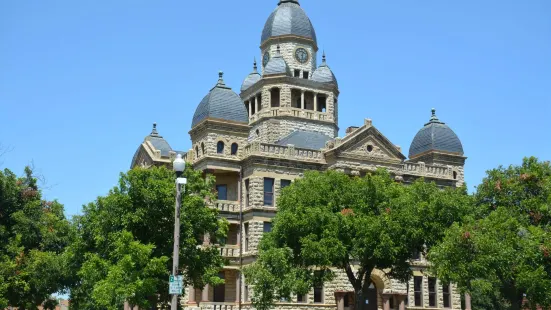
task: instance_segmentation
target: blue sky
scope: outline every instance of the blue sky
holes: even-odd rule
[[[22,174],[24,165],[32,163],[47,180],[46,197],[64,202],[68,216],[79,213],[82,205],[105,193],[117,183],[119,172],[127,170],[134,152],[156,121],[160,132],[174,149],[190,149],[188,130],[196,106],[217,80],[217,71],[224,70],[226,83],[238,91],[242,81],[251,70],[253,57],[260,59],[260,35],[266,19],[277,4],[278,0],[202,1],[86,1],[52,0],[48,1],[0,1],[0,143],[12,150],[0,158],[1,166]],[[340,136],[348,126],[362,125],[364,117],[373,119],[374,125],[394,143],[400,145],[406,155],[414,135],[430,117],[430,108],[436,108],[439,118],[449,124],[461,139],[467,156],[466,179],[471,190],[481,181],[486,170],[500,165],[519,164],[524,156],[533,155],[546,160],[551,160],[551,0],[515,0],[412,1],[354,0],[342,1],[300,0],[316,29],[320,48],[326,51],[329,64],[337,76],[340,87]]]

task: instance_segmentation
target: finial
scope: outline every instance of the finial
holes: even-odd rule
[[[219,78],[217,84],[217,86],[220,86],[225,87],[225,84],[223,79],[223,75],[224,75],[223,71],[219,71]]]
[[[150,135],[151,136],[158,136],[157,125],[156,121],[155,123],[154,121],[152,131]]]
[[[257,65],[256,56],[254,59],[254,63],[253,70],[256,74],[257,71]]]
[[[429,123],[428,123],[425,125],[432,123],[442,123],[442,124],[444,123],[440,121],[436,115],[436,110],[437,109],[433,108],[432,107],[431,112],[432,113]]]
[[[298,0],[280,0],[278,4],[279,5],[283,4],[284,3],[294,3],[298,5],[300,5]]]
[[[436,109],[434,108],[431,109],[432,113],[432,116],[436,116],[436,115],[435,112],[436,114]]]

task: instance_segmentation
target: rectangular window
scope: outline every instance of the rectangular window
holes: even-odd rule
[[[350,298],[349,294],[345,294],[343,298],[344,300],[343,299],[344,303],[344,307],[346,308],[349,308],[350,306]]]
[[[291,180],[287,180],[283,179],[281,181],[281,189],[282,189],[291,185]]]
[[[245,223],[244,226],[244,233],[245,237],[244,244],[244,251],[247,252],[249,251],[249,223]]]
[[[246,197],[245,206],[248,207],[250,203],[250,192],[249,183],[249,179],[245,180],[245,185]]]
[[[415,276],[414,279],[414,296],[415,306],[419,306],[419,307],[423,305],[422,299],[423,293],[422,295],[423,277],[419,276]]]
[[[227,185],[216,185],[216,189],[218,193],[218,200],[227,200]]]
[[[294,77],[298,77],[296,78],[300,77],[300,70],[294,70]]]
[[[443,304],[444,308],[450,308],[451,306],[451,293],[450,286],[449,284],[443,286]]]
[[[264,222],[263,231],[264,233],[268,233],[272,231],[272,223],[270,222]]]
[[[436,278],[433,278],[429,277],[428,280],[429,300],[429,306],[432,307],[436,307],[437,299],[436,300],[437,295],[436,286]]]
[[[390,296],[389,299],[389,307],[390,309],[394,309],[394,296]]]
[[[303,71],[303,77],[304,79],[308,79],[309,77],[309,72],[307,71]]]
[[[216,302],[224,302],[225,300],[225,284],[221,284],[214,287],[213,297],[213,301]],[[226,277],[225,276],[224,272],[222,272],[218,275],[220,279],[224,279]]]
[[[304,295],[297,295],[297,303],[305,303],[306,301],[306,296]]]
[[[314,287],[314,303],[323,303],[323,285],[318,286]]]
[[[274,179],[272,178],[264,178],[264,205],[267,206],[273,206],[274,204]]]

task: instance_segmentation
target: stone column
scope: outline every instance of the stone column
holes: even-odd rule
[[[344,310],[344,294],[339,292],[339,293],[334,294],[336,295],[337,303],[337,310]]]
[[[258,99],[259,98],[255,97],[255,113],[258,113],[259,104],[258,103]]]
[[[383,295],[383,310],[390,310],[390,300],[391,296],[387,295]]]
[[[202,291],[202,295],[201,302],[209,302],[209,289],[210,285],[206,284]]]
[[[195,288],[192,286],[190,286],[189,289],[188,304],[192,305],[196,304],[195,292]]]
[[[305,92],[303,89],[301,92],[301,109],[304,109],[305,107]]]
[[[473,309],[471,307],[471,298],[470,294],[466,293],[465,296],[465,310],[469,310]]]
[[[314,93],[314,111],[316,111],[317,113],[318,109],[317,103],[318,93]]]
[[[249,114],[249,118],[251,118],[252,114],[252,103],[249,99],[248,104],[249,108],[248,110]]]
[[[236,288],[236,303],[239,303],[240,299],[240,294],[241,290],[240,283],[240,279],[241,275],[239,271],[236,271],[236,284],[235,282]]]
[[[406,297],[405,295],[401,295],[397,297],[399,304],[399,310],[404,310],[406,309],[405,302]]]

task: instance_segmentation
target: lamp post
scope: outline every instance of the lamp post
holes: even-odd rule
[[[175,171],[177,179],[176,180],[176,191],[175,212],[174,235],[173,262],[172,275],[177,276],[178,272],[179,258],[180,236],[180,219],[181,199],[181,195],[180,184],[184,185],[184,192],[185,190],[185,184],[187,183],[187,179],[181,177],[184,171],[185,167],[185,162],[182,157],[179,153],[173,163],[173,170]],[[173,294],[172,299],[171,306],[171,310],[177,310],[178,296],[180,294]]]

